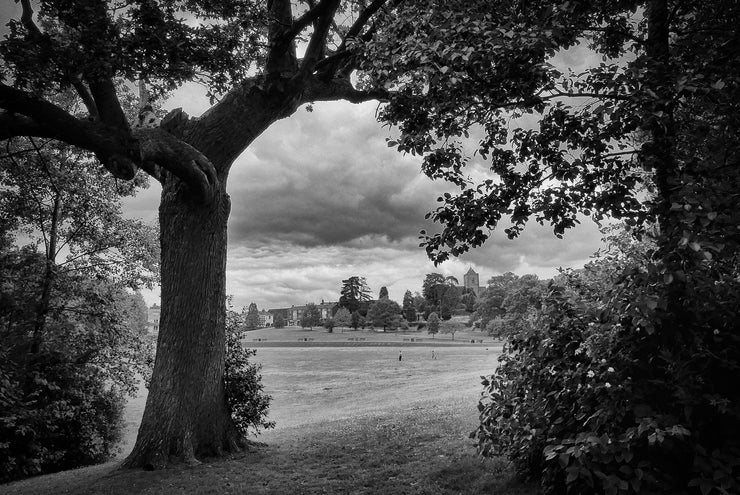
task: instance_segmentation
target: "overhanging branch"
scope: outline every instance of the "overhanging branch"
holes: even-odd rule
[[[97,122],[77,118],[51,103],[6,85],[0,84],[0,117],[0,140],[18,136],[35,136],[55,139],[94,152],[103,164],[116,178],[131,180],[140,166],[157,180],[161,178],[160,168],[168,171],[191,187],[200,201],[208,202],[212,198],[214,189],[218,184],[214,167],[202,153],[162,129],[137,129],[133,131],[126,131]]]
[[[157,128],[138,128],[133,130],[133,134],[140,143],[140,151],[142,159],[142,168],[158,179],[156,166],[161,167],[174,175],[187,184],[203,202],[210,202],[219,183],[215,168],[208,158],[195,148],[180,140],[164,130]]]
[[[380,89],[368,91],[363,91],[355,89],[348,80],[336,80],[328,82],[321,81],[315,78],[310,78],[306,83],[305,90],[302,95],[302,102],[329,101],[334,101],[343,100],[352,103],[360,103],[368,101],[388,101],[391,93]]]

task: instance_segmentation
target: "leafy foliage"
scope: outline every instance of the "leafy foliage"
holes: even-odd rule
[[[10,155],[3,158],[0,170],[0,182],[5,186],[0,193],[0,210],[16,222],[15,232],[31,238],[36,245],[43,245],[48,258],[63,272],[84,272],[92,276],[114,280],[132,288],[151,285],[157,282],[159,273],[159,247],[157,229],[140,221],[123,218],[121,210],[121,198],[133,196],[139,187],[146,185],[145,175],[135,181],[122,183],[107,175],[88,153],[78,152],[72,147],[47,143],[43,146],[33,140],[16,140]],[[66,248],[65,261],[57,261],[57,257],[65,253]]]
[[[244,321],[244,325],[246,330],[252,330],[256,329],[260,326],[259,313],[258,309],[255,303],[250,303]]]
[[[54,87],[49,75],[55,75],[60,83],[72,84],[76,74],[84,74],[88,77],[109,75],[137,79],[143,73],[156,93],[162,93],[183,82],[201,76],[214,93],[224,92],[228,84],[244,79],[255,60],[264,55],[257,41],[264,30],[266,14],[261,3],[224,1],[214,2],[135,2],[127,9],[117,9],[115,4],[94,6],[84,2],[60,2],[41,1],[39,12],[40,23],[44,28],[45,42],[35,46],[28,43],[29,30],[21,21],[10,20],[10,34],[0,45],[0,51],[11,71],[18,76],[17,85],[37,91]],[[189,9],[200,22],[193,24],[180,14],[183,9]],[[101,56],[110,61],[107,67],[100,65]],[[155,35],[164,32],[169,34],[165,37]]]
[[[136,392],[139,378],[149,379],[153,360],[153,347],[146,334],[147,310],[141,294],[128,291],[152,284],[158,278],[158,248],[155,229],[121,217],[121,197],[133,195],[141,180],[119,186],[113,179],[103,174],[90,156],[65,146],[28,140],[9,142],[0,170],[0,212],[10,221],[0,224],[0,337],[4,343],[0,366],[2,406],[0,416],[2,463],[0,478],[6,480],[102,462],[113,457],[120,434],[124,396]]]
[[[605,1],[590,2],[472,2],[449,2],[403,3],[409,15],[396,17],[381,29],[382,34],[366,44],[365,85],[384,84],[398,88],[380,119],[399,128],[400,137],[388,145],[423,157],[424,173],[459,186],[458,192],[444,194],[430,217],[441,224],[441,232],[421,235],[429,256],[438,263],[484,243],[493,228],[503,227],[510,238],[518,236],[530,219],[550,226],[558,237],[585,217],[622,219],[636,239],[653,238],[655,246],[645,246],[631,258],[617,258],[599,274],[574,274],[550,287],[541,309],[536,306],[510,330],[509,349],[494,379],[487,380],[478,435],[483,453],[505,452],[528,474],[541,476],[545,493],[732,493],[738,491],[738,390],[727,385],[737,379],[740,342],[737,333],[739,215],[735,206],[740,179],[740,69],[737,36],[740,14],[737,2]],[[552,64],[589,47],[596,61],[585,68],[560,70]],[[387,39],[404,40],[389,46]]]
[[[324,319],[323,324],[324,328],[326,328],[328,332],[328,333],[332,333],[334,328],[336,325],[335,319],[331,317]]]
[[[379,299],[388,299],[389,295],[387,287],[383,286],[382,286],[379,292],[378,300]]]
[[[353,276],[342,281],[342,287],[340,293],[339,306],[347,308],[350,312],[354,312],[363,307],[363,304],[371,300],[370,289],[368,286],[364,277]]]
[[[256,350],[244,348],[239,339],[239,327],[237,315],[230,310],[227,314],[227,343],[224,376],[224,383],[228,407],[235,425],[241,435],[246,438],[250,433],[259,434],[261,429],[269,429],[275,427],[275,422],[267,420],[271,396],[265,393],[261,373],[261,365],[249,361],[256,355]]]
[[[508,272],[501,275],[492,277],[489,281],[488,285],[476,305],[476,315],[481,327],[486,330],[489,334],[498,338],[504,338],[519,325],[536,316],[539,311],[545,288],[544,283],[538,280],[537,275],[524,275],[520,277],[513,273]]]
[[[317,306],[313,303],[308,303],[301,317],[300,325],[304,328],[313,328],[321,323],[321,315]]]
[[[351,327],[356,330],[365,325],[365,317],[362,316],[359,311],[356,311],[352,313],[351,318]]]
[[[456,286],[458,282],[456,278],[451,276],[445,277],[441,274],[437,273],[430,273],[425,276],[422,293],[426,301],[426,311],[430,311],[437,310],[438,316],[445,320],[449,320],[461,297],[461,293]]]
[[[141,315],[142,303],[140,295],[130,295],[116,284],[91,278],[81,273],[58,274],[49,302],[51,309],[41,333],[37,333],[39,288],[47,263],[32,247],[4,249],[0,255],[0,277],[3,281],[0,296],[0,337],[4,343],[0,358],[0,455],[0,477],[3,481],[103,462],[115,455],[120,434],[125,395],[135,393],[139,376],[149,376],[153,361],[153,349],[146,335],[146,318]]]
[[[414,299],[410,291],[407,290],[404,295],[402,309],[403,315],[407,322],[413,322],[417,320],[417,314]]]
[[[58,471],[107,461],[115,455],[123,423],[123,409],[125,402],[122,391],[108,387],[103,373],[92,363],[77,364],[63,353],[50,350],[35,355],[32,363],[21,363],[10,353],[11,349],[2,349],[0,356],[0,435],[0,481],[4,482],[29,476]]]
[[[401,313],[401,307],[394,301],[387,298],[383,298],[373,303],[370,308],[367,315],[367,321],[377,327],[394,330],[400,325]]]
[[[274,328],[284,328],[286,323],[285,324],[285,319],[281,313],[279,313],[274,316],[273,324]]]
[[[439,305],[441,319],[446,321],[452,317],[453,312],[457,309],[462,297],[462,288],[455,286],[448,286],[444,292]]]
[[[351,326],[352,320],[352,316],[347,308],[342,307],[337,310],[334,316],[334,322],[337,327],[347,328]]]
[[[611,238],[615,246],[581,271],[565,273],[549,287],[536,318],[523,322],[511,332],[497,372],[484,380],[485,390],[480,404],[481,424],[475,434],[482,452],[488,455],[506,453],[524,476],[541,477],[545,492],[596,493],[734,493],[740,486],[740,416],[736,406],[740,400],[737,388],[729,385],[740,378],[736,305],[727,303],[738,300],[740,289],[729,273],[708,285],[706,277],[717,276],[718,265],[695,270],[689,286],[693,297],[684,301],[686,313],[693,316],[690,333],[675,325],[669,334],[660,331],[668,302],[658,266],[650,260],[654,245],[632,242],[624,235]]]
[[[436,312],[432,312],[427,319],[426,325],[428,334],[433,336],[439,332],[440,324],[440,320]]]

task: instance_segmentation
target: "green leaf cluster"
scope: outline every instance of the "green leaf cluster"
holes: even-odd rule
[[[225,394],[230,414],[238,431],[245,439],[250,433],[259,434],[262,429],[268,429],[275,427],[275,422],[267,420],[271,396],[264,392],[260,365],[250,361],[256,354],[256,350],[243,347],[239,338],[239,327],[236,315],[232,314],[227,320],[227,335],[224,380]]]
[[[473,434],[483,455],[509,455],[522,475],[540,479],[545,493],[733,493],[740,489],[740,412],[740,392],[734,384],[740,377],[737,325],[739,288],[733,264],[705,264],[695,270],[684,288],[692,295],[682,301],[683,311],[679,320],[669,310],[672,290],[663,283],[664,271],[652,259],[656,244],[633,241],[627,233],[611,233],[612,246],[582,270],[566,272],[549,285],[536,316],[513,329],[494,375],[483,378],[484,392],[479,405],[481,424]]]

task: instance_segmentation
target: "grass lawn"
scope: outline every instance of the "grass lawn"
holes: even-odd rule
[[[0,487],[0,493],[17,494],[181,494],[185,493],[234,494],[413,494],[492,493],[529,495],[536,493],[536,487],[514,483],[504,461],[478,458],[467,434],[476,427],[480,375],[493,371],[500,348],[484,345],[424,347],[404,345],[403,335],[393,335],[388,345],[341,347],[259,347],[256,359],[262,363],[265,388],[273,397],[270,417],[277,422],[277,427],[258,436],[259,446],[228,459],[207,460],[197,467],[177,467],[154,472],[116,470],[116,463],[35,478]],[[130,425],[125,450],[131,448],[144,400],[143,395],[129,404]],[[293,329],[292,333],[323,335],[330,339],[337,335]],[[430,359],[433,347],[438,359]],[[286,330],[286,339],[296,337]],[[403,361],[398,361],[399,351],[403,352]]]

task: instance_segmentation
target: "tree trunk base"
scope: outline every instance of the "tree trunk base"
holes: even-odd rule
[[[146,445],[140,447],[138,444],[121,465],[121,469],[134,469],[157,470],[176,465],[184,465],[193,467],[202,464],[202,460],[209,458],[220,457],[241,452],[248,450],[252,443],[235,431],[224,434],[220,441],[216,441],[203,445],[196,446],[192,440],[185,437],[191,437],[191,435],[174,436],[170,435],[159,435],[157,439],[149,438]]]
[[[173,464],[197,465],[202,459],[240,451],[246,446],[246,441],[236,428],[227,405],[223,378],[226,352],[225,322],[226,312],[225,275],[227,242],[226,227],[230,205],[228,196],[223,190],[208,206],[188,201],[187,191],[179,182],[168,179],[164,185],[160,207],[162,303],[156,358],[144,413],[134,449],[123,464],[124,468],[160,469]]]

